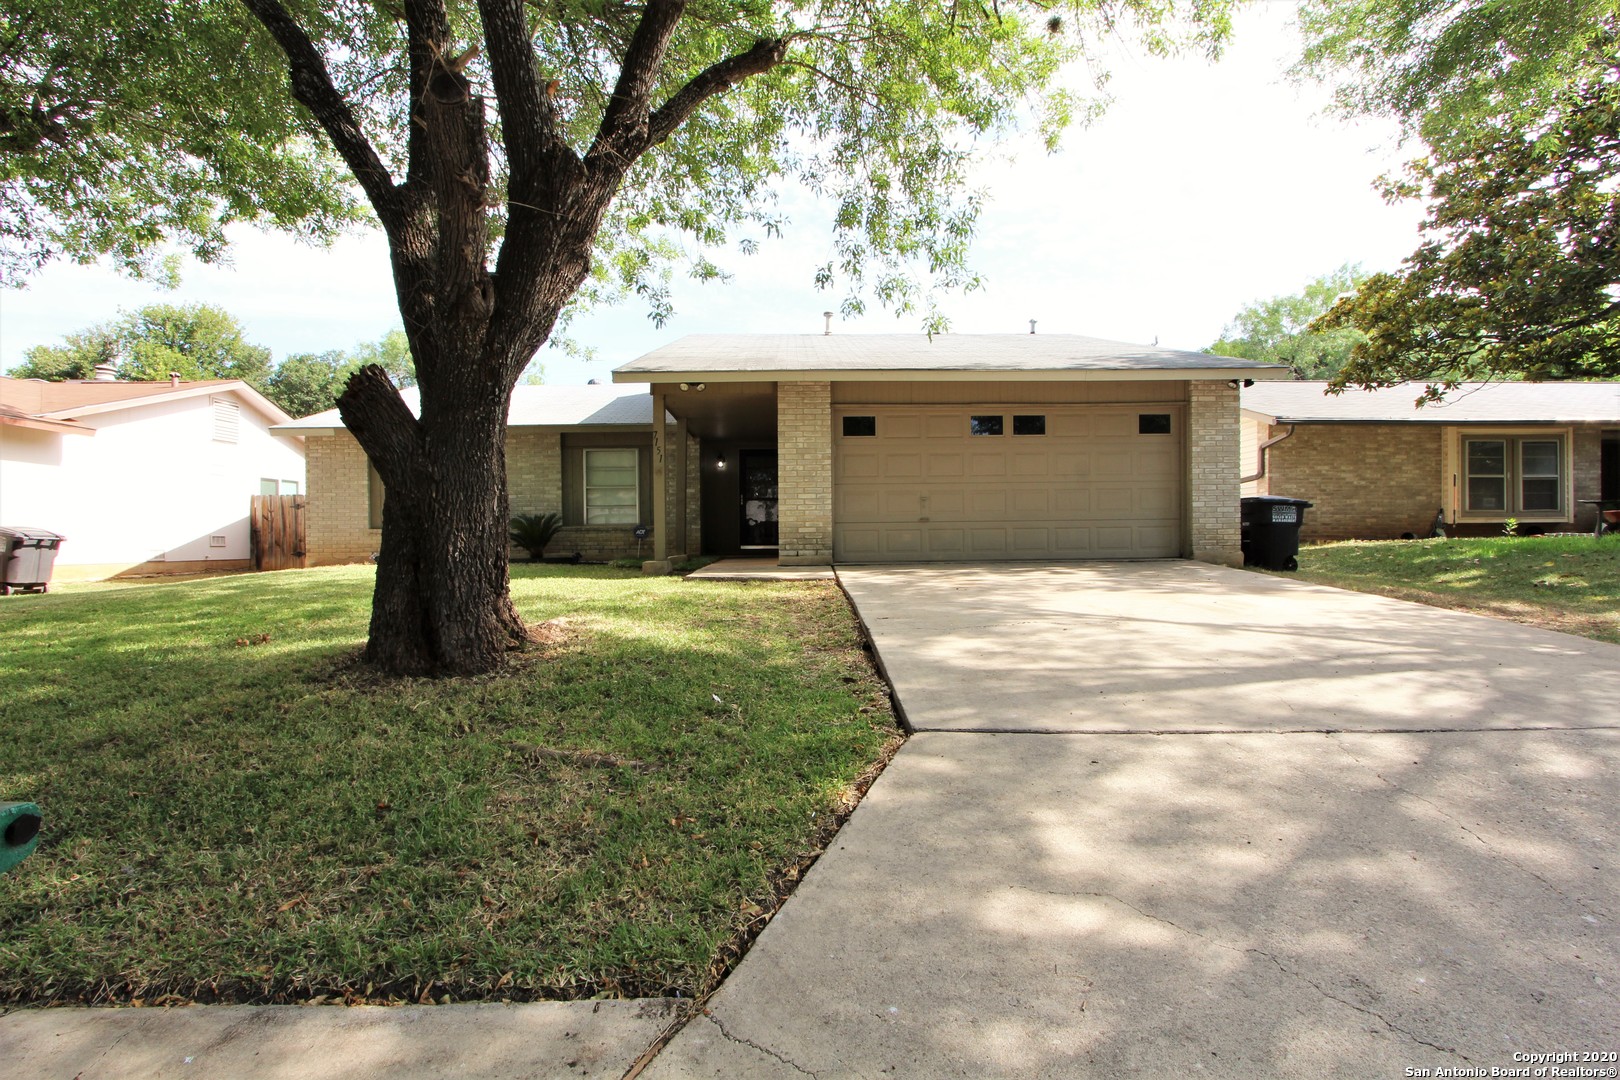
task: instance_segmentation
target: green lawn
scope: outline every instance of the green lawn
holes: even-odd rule
[[[1331,543],[1302,547],[1298,559],[1299,579],[1496,616],[1620,644],[1620,535],[1597,540],[1585,535],[1555,537],[1508,537]]]
[[[215,1001],[514,999],[703,993],[788,889],[900,736],[842,597],[829,583],[699,583],[591,567],[515,566],[513,596],[529,621],[555,620],[548,645],[501,677],[445,681],[373,679],[352,663],[368,619],[371,567],[349,567],[156,584],[99,585],[0,599],[0,798],[30,798],[45,807],[41,848],[0,882],[0,1002]]]

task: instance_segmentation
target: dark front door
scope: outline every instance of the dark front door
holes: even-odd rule
[[[739,477],[741,507],[740,544],[743,549],[778,547],[777,486],[777,453],[773,450],[741,450],[740,454]]]

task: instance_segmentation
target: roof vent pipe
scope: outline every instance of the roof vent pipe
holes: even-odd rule
[[[1036,326],[1037,320],[1030,318],[1029,323],[1030,329],[1029,333],[1033,336],[1036,332]]]
[[[93,381],[102,382],[110,382],[117,381],[117,366],[107,361],[93,366]]]
[[[823,314],[825,321],[824,335],[830,336],[831,332],[831,321],[835,312],[829,311],[825,311]]]

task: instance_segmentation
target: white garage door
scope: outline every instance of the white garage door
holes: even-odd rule
[[[1182,553],[1182,409],[1178,406],[955,406],[943,407],[840,407],[835,417],[834,558],[845,562],[935,560],[1174,557]]]

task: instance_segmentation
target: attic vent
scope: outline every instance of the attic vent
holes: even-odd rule
[[[212,401],[214,412],[214,441],[236,444],[239,440],[240,414],[240,406],[232,401],[217,398]]]

